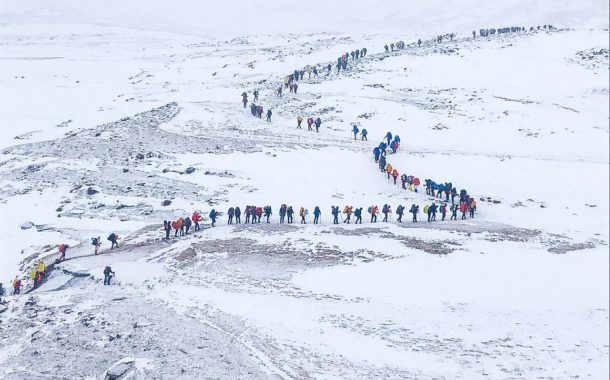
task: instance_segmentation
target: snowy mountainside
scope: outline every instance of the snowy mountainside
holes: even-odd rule
[[[356,7],[345,7],[346,17],[364,23],[361,31],[339,30],[330,22],[339,9],[316,1],[301,11],[307,19],[316,8],[320,26],[279,21],[285,34],[277,35],[269,15],[298,11],[283,3],[272,4],[257,25],[247,19],[248,11],[266,6],[261,1],[242,6],[232,20],[245,29],[237,36],[232,25],[203,12],[200,24],[190,2],[179,2],[165,12],[135,0],[122,8],[110,1],[103,10],[64,0],[53,6],[38,2],[3,5],[1,73],[0,203],[1,227],[0,280],[6,287],[15,275],[23,278],[25,294],[4,296],[0,305],[0,378],[48,377],[96,379],[133,378],[415,378],[419,379],[608,378],[608,334],[608,9],[594,2],[549,7],[548,2],[517,2],[501,9],[496,3],[475,1],[471,9],[508,20],[523,19],[526,27],[550,23],[558,29],[472,38],[470,31],[482,28],[475,12],[461,18],[463,2],[434,1],[399,13],[394,2],[382,2],[365,14]],[[388,131],[401,136],[401,149],[386,158],[399,172],[452,183],[475,197],[479,205],[474,219],[412,222],[408,213],[402,222],[370,222],[367,206],[431,204],[433,197],[403,189],[378,171],[371,152]],[[229,206],[272,205],[271,223],[226,225]],[[197,209],[203,214],[202,230],[163,240],[162,221],[189,216]],[[280,204],[322,209],[321,224],[278,224]],[[39,259],[53,263],[59,243],[68,243],[67,260],[51,266],[47,281],[33,291],[27,274]],[[320,76],[299,81],[298,93],[275,94],[285,75],[310,64],[320,69]],[[363,207],[363,225],[332,224],[331,205]],[[260,91],[260,105],[274,112],[270,123],[255,117],[240,102],[242,92]],[[338,74],[334,65],[339,55],[366,47],[369,53]],[[298,115],[322,119],[320,133],[296,128]],[[402,35],[407,47],[385,54],[383,46]],[[102,271],[109,264],[117,274],[112,285],[104,287]],[[369,130],[368,141],[353,140],[353,125]],[[432,42],[434,34],[456,32],[454,41]],[[102,236],[101,255],[94,255],[90,238]],[[118,249],[109,250],[108,233],[121,235]],[[212,207],[222,213],[214,228],[207,217]],[[436,19],[421,17],[441,9]]]

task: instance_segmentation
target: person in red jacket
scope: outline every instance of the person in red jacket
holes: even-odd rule
[[[468,207],[466,202],[461,202],[460,207],[460,211],[462,214],[462,218],[460,219],[465,220],[466,218],[466,214],[468,210]]]
[[[262,207],[257,207],[256,210],[257,223],[260,223],[262,214],[263,214],[263,210]]]
[[[392,176],[394,180],[394,184],[396,185],[398,176],[399,176],[399,171],[398,173],[397,169],[393,169],[392,174]]]
[[[201,216],[197,211],[193,212],[191,219],[194,224],[195,224],[194,231],[196,231],[200,230],[199,222],[201,221]]]
[[[61,255],[59,259],[61,261],[65,260],[65,258],[66,252],[69,247],[67,244],[61,244],[58,248],[58,250]]]

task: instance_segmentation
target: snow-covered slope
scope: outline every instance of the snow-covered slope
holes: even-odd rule
[[[143,1],[104,2],[102,6],[66,0],[55,2],[4,2],[0,11],[0,195],[0,280],[6,285],[15,275],[24,278],[37,260],[54,261],[58,244],[69,243],[68,260],[54,266],[46,283],[27,295],[4,297],[0,309],[0,377],[59,376],[69,378],[127,378],[496,378],[608,378],[608,130],[608,6],[599,2],[428,2],[417,5],[384,1],[375,5],[315,1],[304,4],[226,1],[213,6],[185,0],[152,6]],[[369,223],[368,205],[430,205],[432,197],[400,189],[377,170],[371,152],[388,131],[401,136],[402,148],[387,159],[401,173],[450,182],[474,195],[479,206],[475,219],[412,223],[406,215],[403,223]],[[299,81],[298,94],[274,94],[286,74],[309,65],[333,64],[340,54],[367,47],[367,57],[349,64],[347,71]],[[272,224],[226,226],[226,212],[230,206],[272,205]],[[161,222],[190,214],[201,209],[205,228],[199,232],[163,241]],[[280,204],[322,209],[322,225],[277,224]],[[331,205],[364,207],[363,225],[332,225]],[[240,103],[242,92],[260,91],[260,106],[274,111],[271,124],[254,117]],[[528,32],[472,38],[471,29],[524,25]],[[297,115],[322,118],[320,133],[296,129]],[[108,264],[118,273],[114,286],[101,285],[101,271]],[[387,55],[382,46],[402,38],[409,46]],[[112,231],[122,236],[120,249],[111,251],[105,238]],[[353,140],[352,124],[369,130],[369,141]],[[216,227],[210,227],[207,214],[213,207],[223,213]],[[102,235],[102,256],[95,256],[89,238]],[[440,33],[457,33],[454,41],[431,42]],[[529,32],[530,26],[552,24],[558,29]]]

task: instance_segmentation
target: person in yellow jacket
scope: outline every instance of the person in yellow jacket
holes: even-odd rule
[[[297,129],[302,129],[301,126],[301,124],[303,120],[303,116],[299,115],[298,117],[297,115]]]
[[[391,164],[388,163],[386,166],[386,168],[387,178],[390,179],[393,168],[392,168]]]
[[[42,259],[38,263],[37,267],[37,271],[40,273],[44,274],[46,269],[46,267]]]

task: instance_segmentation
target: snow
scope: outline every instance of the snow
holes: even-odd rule
[[[24,279],[36,260],[55,261],[58,244],[69,243],[68,260],[55,266],[46,284],[26,296],[6,296],[0,306],[1,378],[26,378],[32,362],[42,363],[39,376],[103,378],[113,367],[134,377],[195,378],[203,371],[214,378],[608,378],[609,203],[608,6],[600,1],[473,2],[436,0],[418,4],[380,1],[375,4],[312,1],[305,4],[230,0],[213,5],[186,0],[154,5],[140,0],[86,4],[71,0],[48,1],[4,2],[0,8],[0,150],[0,243],[0,280],[6,285],[17,275]],[[432,198],[396,187],[378,171],[370,153],[387,131],[400,135],[402,149],[386,158],[399,172],[451,183],[475,196],[479,208],[474,220],[414,224],[407,213],[403,223],[369,223],[368,205],[428,204]],[[286,73],[308,65],[326,66],[342,52],[368,48],[367,58],[350,63],[348,72],[300,81],[298,94],[277,98],[274,92]],[[230,206],[273,206],[272,224],[227,226],[226,211]],[[189,215],[200,210],[205,230],[163,242],[160,222]],[[472,29],[518,25],[527,27],[552,23],[558,30],[471,38]],[[240,105],[241,92],[260,91],[260,105],[274,111],[272,124],[255,118]],[[363,225],[332,225],[331,205],[363,207]],[[308,225],[278,225],[280,204],[309,208]],[[320,133],[296,129],[296,116],[322,117]],[[410,45],[421,37],[423,46],[383,55],[383,44],[401,39]],[[109,264],[117,274],[115,285],[102,286],[102,271]],[[353,140],[351,125],[369,130],[369,141]],[[455,42],[431,43],[433,35],[456,32]],[[106,237],[111,231],[121,236],[119,249],[110,250]],[[207,216],[212,207],[223,213],[213,229]],[[90,238],[102,237],[101,255],[94,256]],[[312,225],[314,206],[322,208],[321,225]],[[31,353],[38,346],[49,346],[49,352]]]

